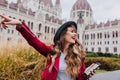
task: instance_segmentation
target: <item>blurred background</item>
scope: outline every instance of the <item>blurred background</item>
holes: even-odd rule
[[[111,0],[108,4],[107,0],[104,2],[103,0],[96,2],[98,1],[92,0],[72,0],[68,2],[69,1],[63,0],[11,0],[0,0],[0,14],[2,14],[14,19],[17,19],[25,23],[29,28],[38,38],[44,42],[49,45],[49,44],[53,43],[53,38],[56,31],[61,24],[68,20],[72,20],[76,22],[78,26],[78,38],[83,45],[87,55],[87,57],[85,61],[86,67],[93,63],[94,62],[99,62],[103,65],[101,65],[99,70],[97,70],[97,74],[112,71],[120,70],[120,16],[116,14],[119,13],[118,7],[119,9],[120,7],[116,4],[118,4],[118,0],[113,1]],[[0,80],[39,80],[41,72],[44,68],[46,60],[46,58],[41,55],[34,49],[30,46],[28,44],[21,35],[15,28],[17,26],[9,25],[7,29],[0,28]],[[110,4],[115,4],[113,5]],[[117,13],[115,14],[112,13]]]

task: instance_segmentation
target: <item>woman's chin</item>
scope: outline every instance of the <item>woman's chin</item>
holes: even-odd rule
[[[71,44],[74,44],[75,42],[76,41],[71,41]]]

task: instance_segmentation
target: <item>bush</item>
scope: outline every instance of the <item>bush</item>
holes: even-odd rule
[[[5,45],[1,47],[0,47],[0,76],[0,80],[38,80],[40,79],[40,75],[44,67],[46,60],[42,55],[41,55],[34,49],[28,45],[25,45],[21,44],[15,45],[14,45],[9,44]],[[99,57],[99,55],[95,53],[90,52],[92,53],[87,54],[87,56],[93,56],[91,57],[87,57],[85,62],[86,64],[86,66],[88,66],[94,62],[100,62],[102,64],[100,68],[106,70],[116,70],[120,69],[120,58],[117,58]],[[101,55],[103,55],[102,53]],[[1,46],[1,43],[0,45]]]
[[[108,53],[96,52],[97,53],[93,52],[85,52],[87,53],[87,57],[113,57],[120,58],[120,55],[116,54]]]
[[[86,64],[86,66],[88,66],[94,62],[100,62],[101,64],[100,69],[106,70],[109,71],[116,70],[120,70],[120,59],[119,58],[115,58],[101,57],[87,57],[85,62]]]

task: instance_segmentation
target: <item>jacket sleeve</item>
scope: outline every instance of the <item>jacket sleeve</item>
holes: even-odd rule
[[[80,71],[78,78],[78,80],[89,80],[85,74],[84,73],[85,69],[86,69],[84,61],[85,59],[84,57],[82,60]]]
[[[89,80],[89,79],[85,74],[84,72],[86,68],[84,63],[82,63],[82,71],[81,69],[82,75],[82,80]]]
[[[46,44],[39,40],[37,36],[31,32],[29,28],[27,27],[25,23],[21,22],[23,23],[18,27],[16,27],[16,28],[27,41],[29,44],[30,45],[33,47],[39,52],[46,57],[47,55],[51,50],[51,46],[47,46]]]

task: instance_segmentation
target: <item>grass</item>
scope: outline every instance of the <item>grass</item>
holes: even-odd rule
[[[96,74],[99,73],[103,73],[108,72],[106,70],[102,70],[98,69],[100,70],[96,70]]]
[[[40,80],[40,75],[45,65],[46,59],[41,55],[40,55],[37,51],[27,44],[13,44],[9,43],[5,44],[4,43],[0,43],[0,80]],[[116,67],[117,69],[116,65],[119,65],[118,68],[120,65],[120,59],[118,58],[101,57],[88,57],[87,56],[85,64],[90,65],[92,62],[97,61],[102,61],[102,65],[107,66],[111,66],[112,68]],[[104,69],[100,70],[95,71],[98,73],[103,73],[107,71]]]
[[[46,61],[47,60],[34,49],[28,45],[26,44],[20,44],[14,45],[10,43],[6,43],[8,44],[0,44],[0,50],[1,48],[0,55],[0,80],[38,80],[40,79],[40,75],[43,69],[45,64],[44,64]]]

